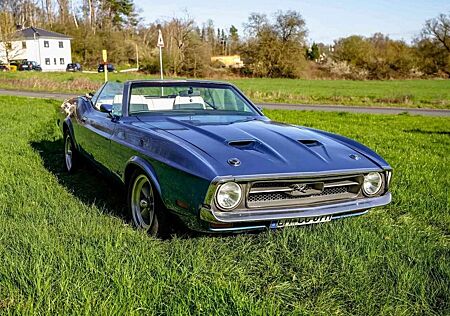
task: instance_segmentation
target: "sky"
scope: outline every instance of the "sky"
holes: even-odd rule
[[[425,21],[436,16],[441,13],[450,13],[450,0],[378,0],[368,1],[346,0],[278,0],[274,1],[262,0],[224,0],[220,1],[208,0],[173,0],[169,1],[135,0],[134,2],[144,18],[144,22],[150,23],[154,21],[186,16],[186,12],[200,26],[210,18],[214,21],[216,28],[222,28],[228,30],[231,25],[235,25],[242,36],[243,26],[251,12],[266,13],[269,17],[278,10],[292,10],[299,11],[305,20],[308,31],[308,42],[322,42],[326,44],[332,44],[333,40],[355,34],[369,36],[377,32],[389,35],[392,39],[402,39],[408,42],[418,35]]]

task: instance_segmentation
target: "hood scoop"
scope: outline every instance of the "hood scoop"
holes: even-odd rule
[[[233,141],[228,141],[228,145],[240,149],[253,149],[258,143],[257,141],[253,140],[231,140]]]
[[[297,140],[301,143],[306,146],[310,147],[321,146],[322,144],[322,143],[316,140],[312,139],[300,139],[302,140]]]
[[[308,148],[309,151],[324,162],[329,162],[330,158],[330,157],[326,148],[320,141],[312,139],[300,139],[302,140],[298,140],[301,144]]]

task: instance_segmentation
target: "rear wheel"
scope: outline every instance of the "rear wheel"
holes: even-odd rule
[[[157,192],[155,190],[149,178],[144,172],[136,171],[131,178],[128,188],[128,196],[129,216],[136,228],[144,230],[151,235],[163,237],[165,235],[166,227],[164,209]]]
[[[76,151],[71,135],[70,137],[70,133],[66,132],[64,135],[64,149],[65,167],[66,171],[70,173],[74,172],[78,164]]]

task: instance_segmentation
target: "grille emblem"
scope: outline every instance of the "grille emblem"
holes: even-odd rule
[[[290,187],[294,190],[292,191],[297,191],[301,193],[306,193],[306,189],[309,187],[305,184],[295,184]]]
[[[284,192],[287,194],[293,196],[308,196],[312,195],[319,194],[323,191],[324,184],[321,182],[317,182],[319,183],[310,183],[312,184],[304,183],[296,183],[289,186],[289,188],[293,191]]]

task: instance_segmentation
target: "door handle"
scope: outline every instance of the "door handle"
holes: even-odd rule
[[[84,116],[81,118],[81,122],[85,123],[87,121],[87,117],[85,116]]]

